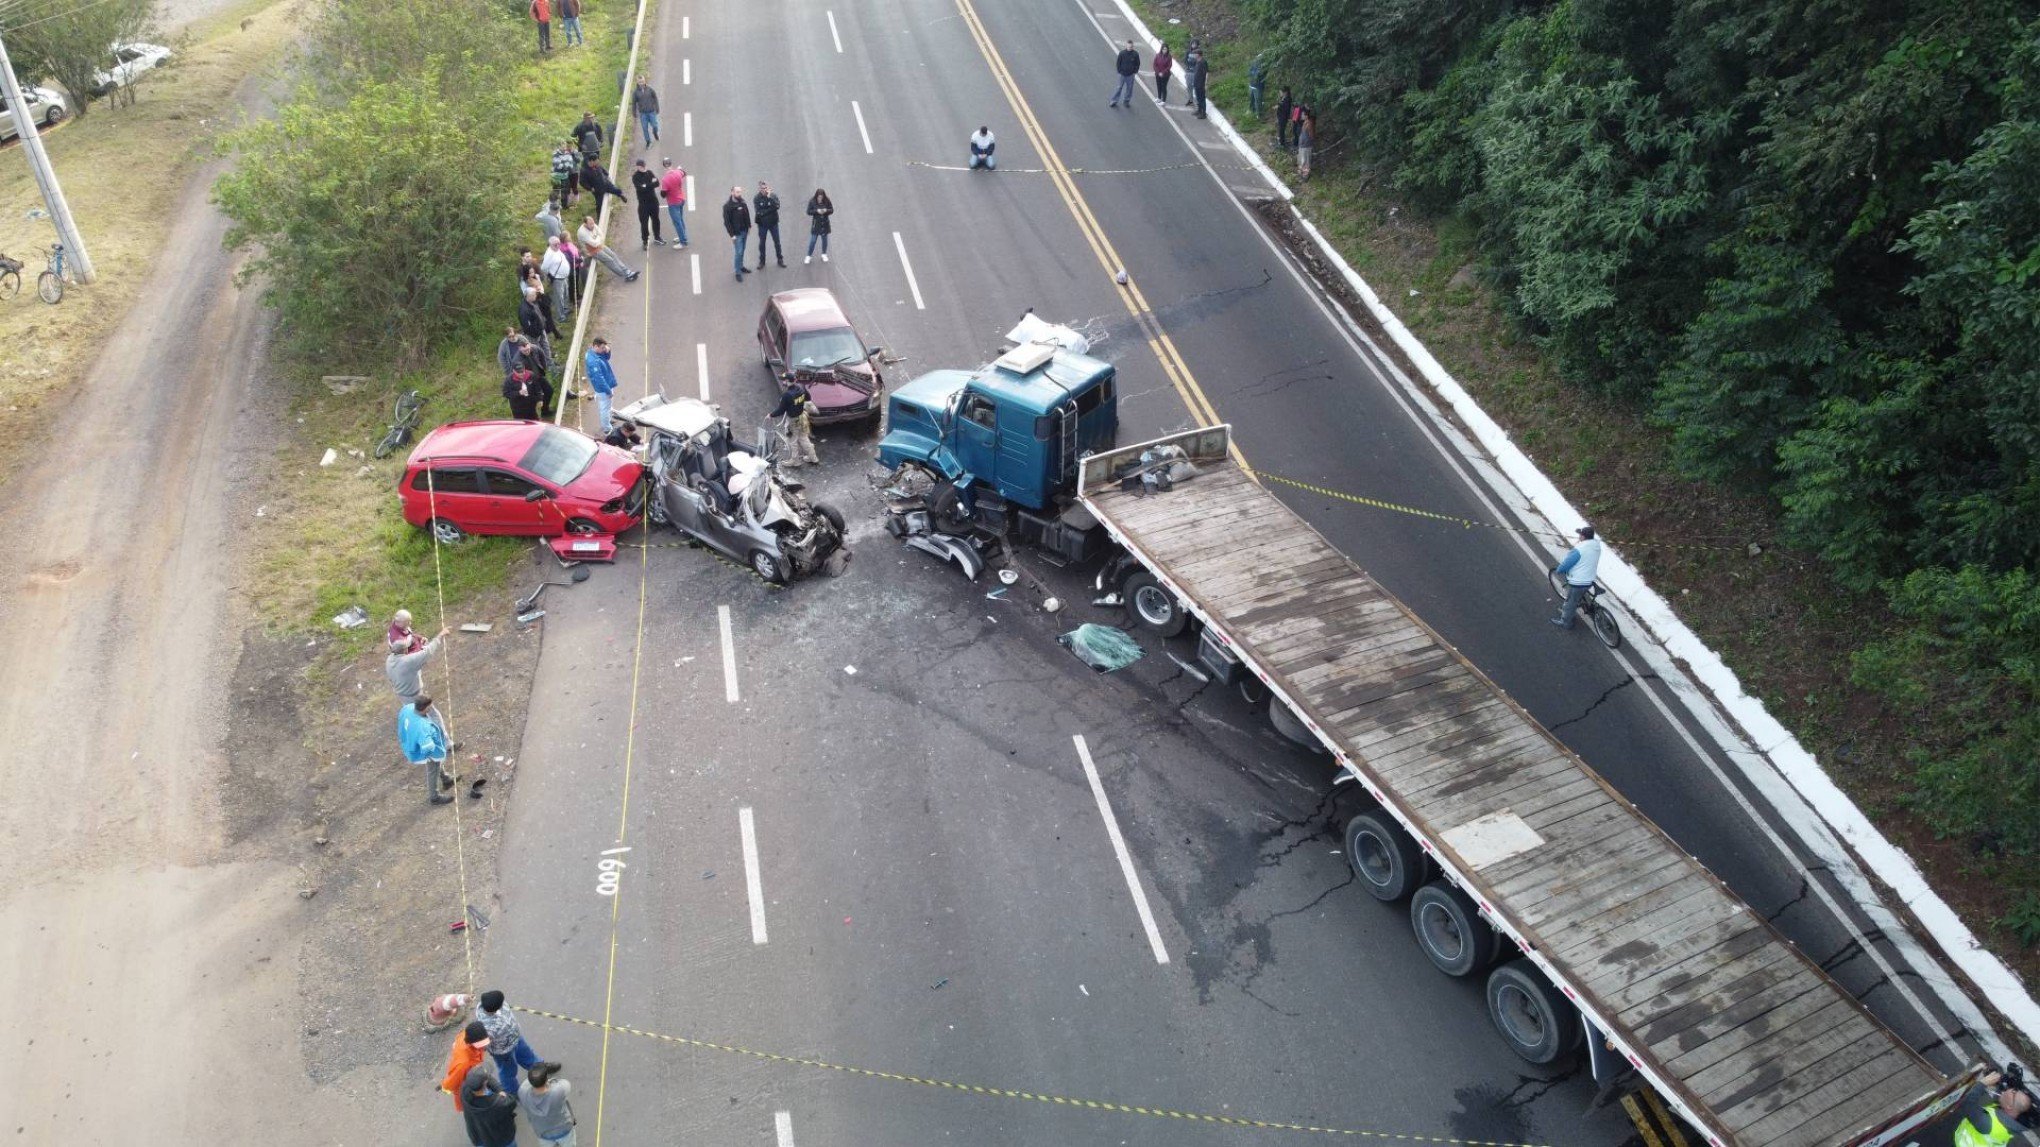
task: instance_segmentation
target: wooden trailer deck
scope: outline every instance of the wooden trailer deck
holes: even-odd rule
[[[1663,1094],[1720,1145],[1813,1147],[1853,1143],[1945,1083],[1936,1071],[1405,607],[1220,452],[1200,456],[1201,473],[1162,493],[1124,493],[1087,468],[1084,502],[1120,541],[1148,563],[1338,750],[1347,767],[1400,818]]]

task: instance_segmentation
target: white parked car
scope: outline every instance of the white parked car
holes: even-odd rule
[[[47,88],[25,86],[20,89],[26,106],[28,121],[47,127],[55,125],[68,114],[68,106],[62,96]],[[14,108],[0,106],[0,140],[15,138],[19,133]]]
[[[93,97],[101,97],[118,88],[131,85],[144,73],[154,69],[168,60],[173,53],[167,47],[143,42],[128,42],[112,44],[105,66],[94,73],[92,93]]]

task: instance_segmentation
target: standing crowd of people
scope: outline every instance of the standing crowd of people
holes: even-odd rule
[[[1207,119],[1207,89],[1211,70],[1203,45],[1193,37],[1179,62],[1165,41],[1158,46],[1149,62],[1157,105],[1167,108],[1171,83],[1180,65],[1185,90],[1184,106],[1193,109],[1194,118]],[[1295,98],[1290,87],[1282,86],[1274,111],[1279,147],[1294,153],[1299,179],[1309,179],[1318,130],[1315,110]],[[1107,106],[1132,109],[1136,78],[1142,70],[1141,54],[1134,40],[1127,40],[1115,56],[1115,85]],[[1256,123],[1263,115],[1266,68],[1258,55],[1247,66],[1249,110]],[[992,153],[992,132],[982,125],[970,141],[970,169],[996,169]]]

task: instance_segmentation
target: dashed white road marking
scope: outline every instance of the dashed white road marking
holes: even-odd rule
[[[740,700],[730,607],[719,604],[718,609],[722,661],[726,687],[726,701],[735,704]]]
[[[859,102],[852,100],[852,107],[859,129],[865,152],[873,155],[873,148]]]
[[[710,401],[710,382],[708,369],[707,348],[706,343],[697,343],[697,355],[698,395],[701,401],[706,402]]]
[[[739,809],[740,835],[746,878],[753,945],[764,945],[768,940],[754,815],[752,807],[744,806]],[[781,1141],[790,1143],[790,1123]]]
[[[777,1147],[794,1147],[790,1112],[778,1110],[775,1114],[775,1127]]]
[[[685,178],[686,210],[690,212],[696,210],[695,180],[694,175],[689,174]]]
[[[683,146],[691,147],[693,142],[692,123],[691,111],[683,113]]]
[[[925,306],[920,290],[900,233],[895,231],[893,235],[898,253],[907,279],[916,308],[924,310]]]
[[[690,17],[683,15],[681,32],[683,40],[690,38],[691,32]]]
[[[1169,960],[1147,897],[1141,885],[1128,849],[1083,736],[1075,735],[1073,740],[1117,858],[1123,876],[1131,892],[1140,919],[1158,964],[1168,964]]]
[[[840,54],[844,51],[832,9],[826,12],[829,26],[836,51]]]
[[[683,85],[691,85],[691,59],[683,59],[683,77],[682,81]]]
[[[696,295],[702,294],[702,285],[700,255],[696,254],[690,254],[690,259],[692,283],[692,293]]]

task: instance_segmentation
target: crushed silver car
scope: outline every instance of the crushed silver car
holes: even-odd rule
[[[836,577],[848,567],[852,555],[845,543],[845,519],[828,504],[807,502],[802,485],[782,479],[769,450],[736,440],[729,423],[712,406],[692,398],[666,399],[656,393],[616,410],[613,417],[642,429],[644,459],[652,489],[645,511],[651,523],[672,526],[702,544],[748,566],[768,583],[783,584],[818,571]]]

